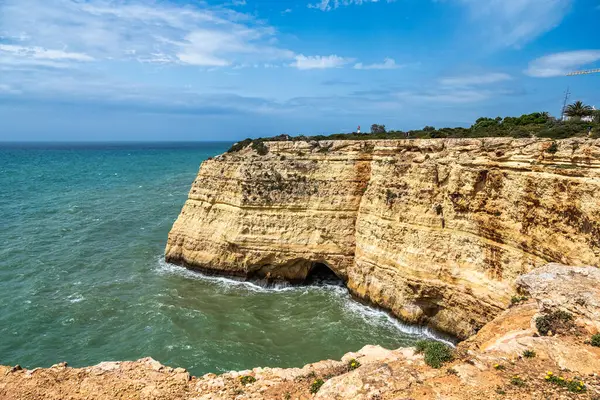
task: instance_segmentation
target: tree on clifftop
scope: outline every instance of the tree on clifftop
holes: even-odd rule
[[[593,109],[591,106],[583,104],[581,101],[577,101],[569,106],[565,109],[565,115],[571,117],[580,117],[589,116],[593,113]]]
[[[385,125],[383,125],[373,124],[371,127],[371,133],[373,134],[386,133],[386,130]]]

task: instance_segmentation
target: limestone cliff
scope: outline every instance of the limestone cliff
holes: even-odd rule
[[[241,276],[303,281],[317,263],[323,263],[336,273],[356,295],[382,307],[409,322],[424,323],[466,339],[507,306],[514,291],[516,277],[550,261],[574,265],[600,265],[600,140],[578,138],[559,141],[532,139],[488,138],[468,139],[293,142],[268,142],[268,154],[261,156],[250,146],[240,152],[224,154],[203,163],[182,211],[169,235],[165,259],[188,267]]]

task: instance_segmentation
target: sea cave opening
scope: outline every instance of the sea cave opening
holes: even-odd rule
[[[345,281],[336,274],[327,264],[320,262],[313,262],[305,281],[305,284],[310,285],[327,285],[346,286]]]

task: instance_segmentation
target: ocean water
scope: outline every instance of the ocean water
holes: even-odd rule
[[[111,360],[131,360],[150,356],[168,365],[188,368],[194,374],[238,370],[260,366],[293,367],[328,358],[338,358],[367,344],[378,344],[390,348],[408,346],[428,332],[401,324],[386,314],[355,302],[343,287],[329,286],[264,288],[253,283],[205,276],[163,262],[163,253],[168,232],[183,204],[201,161],[228,148],[228,143],[179,144],[55,145],[0,145],[0,364],[20,364],[25,367],[46,367],[63,360],[74,366],[84,366]]]

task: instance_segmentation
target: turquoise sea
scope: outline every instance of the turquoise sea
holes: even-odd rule
[[[163,253],[168,233],[182,206],[202,160],[227,150],[229,143],[181,143],[177,144],[120,144],[0,145],[0,364],[20,364],[26,368],[45,367],[64,360],[72,366],[84,366],[111,360],[131,360],[150,356],[168,365],[188,368],[194,374],[238,370],[260,366],[297,366],[327,358],[338,358],[367,344],[378,344],[391,348],[410,345],[424,333],[419,329],[405,326],[385,314],[354,301],[343,287],[328,286],[264,288],[252,283],[205,276],[163,262]]]

